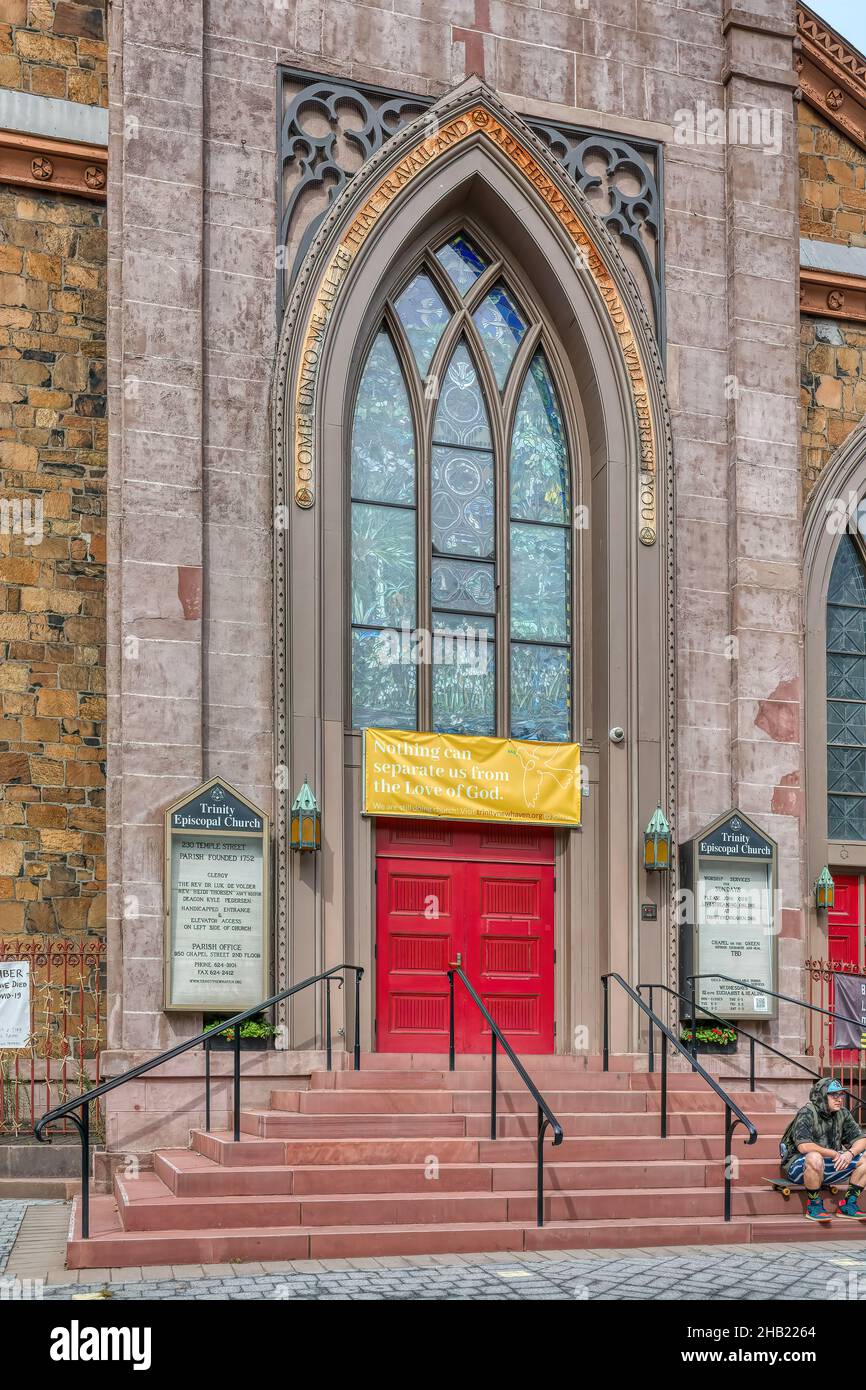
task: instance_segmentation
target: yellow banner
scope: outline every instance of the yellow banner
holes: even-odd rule
[[[580,824],[581,794],[580,748],[577,744],[529,741],[369,728],[364,731],[364,814],[576,826]]]

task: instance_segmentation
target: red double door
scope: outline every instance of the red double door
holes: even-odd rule
[[[866,906],[864,902],[864,876],[859,874],[840,874],[833,871],[835,892],[833,909],[828,913],[828,959],[833,964],[846,964],[859,971],[860,951],[860,938],[864,933]],[[831,1049],[830,1056],[833,1063],[853,1064],[858,1061],[858,1051],[851,1049]],[[826,1005],[831,1010],[835,1009],[835,993],[831,976],[828,999]],[[832,1039],[832,1024],[827,1020],[821,1023]]]
[[[380,820],[377,827],[376,1044],[379,1051],[446,1053],[449,1041],[448,964],[460,958],[463,970],[503,1033],[519,1053],[552,1053],[554,1049],[554,832],[533,827],[469,825],[448,822]],[[490,1050],[490,1028],[459,982],[455,985],[455,1044],[458,1052],[485,1052]]]

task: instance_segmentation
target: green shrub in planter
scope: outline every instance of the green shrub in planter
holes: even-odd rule
[[[277,1034],[277,1028],[267,1022],[260,1019],[252,1018],[244,1021],[240,1026],[240,1035],[242,1046],[245,1041],[250,1042],[257,1042],[264,1047],[267,1040]],[[233,1043],[235,1030],[231,1028],[222,1028],[223,1020],[216,1020],[207,1026],[206,1032],[215,1034],[214,1042],[217,1047],[224,1043]]]
[[[731,1052],[735,1050],[737,1039],[737,1032],[731,1025],[711,1025],[698,1023],[695,1031],[698,1051],[717,1051]],[[693,1035],[690,1027],[682,1026],[680,1032],[680,1041],[686,1044],[691,1044]]]

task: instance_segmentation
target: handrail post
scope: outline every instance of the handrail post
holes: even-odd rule
[[[355,976],[355,1009],[354,1032],[354,1071],[360,1071],[361,1067],[360,1017],[360,992],[361,972],[356,968],[354,972]]]
[[[497,1073],[497,1040],[495,1032],[491,1031],[492,1046],[491,1054],[491,1140],[497,1140],[497,1108],[496,1095]]]
[[[690,1051],[694,1059],[697,1055],[696,1018],[696,984],[695,977],[691,977],[691,987],[690,991],[691,1001],[691,1028],[692,1034]],[[692,1070],[695,1072],[696,1068],[693,1061]]]
[[[607,977],[602,977],[603,991],[603,1071],[606,1073],[609,1069],[609,982]]]
[[[648,1072],[654,1073],[654,1028],[652,1016],[649,1020],[648,1041]],[[653,1012],[653,986],[649,985],[649,1008]],[[662,1034],[662,1041],[664,1044],[664,1037]]]
[[[730,1222],[731,1218],[731,1137],[732,1133],[730,1104],[725,1105],[725,1146],[724,1169],[724,1222]]]
[[[210,1085],[211,1081],[210,1060],[210,1041],[206,1039],[204,1044],[205,1058],[205,1131],[209,1134],[211,1125],[211,1092]]]
[[[326,1042],[326,1068],[329,1073],[332,1069],[332,1044],[331,1033],[332,1029],[331,1008],[331,1000],[330,987],[333,976],[328,976],[325,981],[326,993],[326,1015],[325,1020]]]
[[[544,1223],[544,1168],[543,1139],[547,1124],[541,1107],[539,1104],[537,1108],[538,1128],[537,1151],[537,1226],[542,1227]]]
[[[455,1068],[455,1005],[454,982],[454,970],[449,968],[448,973],[450,995],[449,1002],[449,1071],[453,1072]]]
[[[234,1031],[234,1051],[233,1084],[234,1102],[233,1137],[235,1142],[240,1142],[240,1082],[241,1078],[240,1065],[240,1026],[236,1025]]]
[[[82,1239],[88,1239],[89,1235],[89,1103],[85,1102],[81,1107],[81,1120],[80,1131],[82,1154],[82,1177],[81,1210],[82,1214],[81,1233]]]
[[[660,1137],[663,1139],[667,1137],[667,1054],[666,1039],[663,1033],[662,1038],[661,1063],[660,1116]]]
[[[750,1091],[754,1092],[756,1088],[755,1079],[755,1038],[750,1036]]]

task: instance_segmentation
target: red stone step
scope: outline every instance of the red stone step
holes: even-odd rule
[[[304,1115],[273,1111],[244,1111],[240,1115],[242,1132],[265,1138],[314,1137],[464,1137],[467,1133],[467,1117],[450,1114],[394,1115],[368,1114]],[[512,1117],[512,1123],[520,1117]]]
[[[310,1075],[310,1090],[375,1090],[396,1089],[425,1090],[430,1089],[471,1090],[490,1085],[490,1064],[487,1058],[485,1065],[457,1070],[380,1069],[371,1065],[360,1071],[315,1072]],[[570,1066],[547,1067],[534,1061],[528,1070],[533,1082],[543,1091],[546,1085],[554,1089],[619,1091],[660,1089],[660,1073],[611,1072],[605,1073],[586,1069],[572,1057]],[[704,1079],[694,1073],[669,1073],[669,1086],[681,1090],[711,1091]],[[510,1063],[500,1057],[497,1070],[499,1088],[517,1088],[523,1085]],[[748,1094],[747,1084],[741,1091]]]
[[[360,1227],[269,1230],[166,1230],[141,1233],[123,1232],[112,1198],[95,1196],[91,1200],[91,1238],[84,1242],[80,1236],[80,1200],[76,1198],[68,1259],[70,1269],[89,1269],[240,1261],[456,1253],[557,1249],[632,1248],[682,1244],[734,1244],[754,1241],[863,1240],[863,1232],[853,1223],[834,1222],[820,1225],[784,1215],[758,1218],[739,1217],[725,1224],[720,1215],[694,1222],[657,1218],[629,1221],[550,1222],[541,1228],[513,1223],[470,1225],[415,1226],[381,1229]]]

